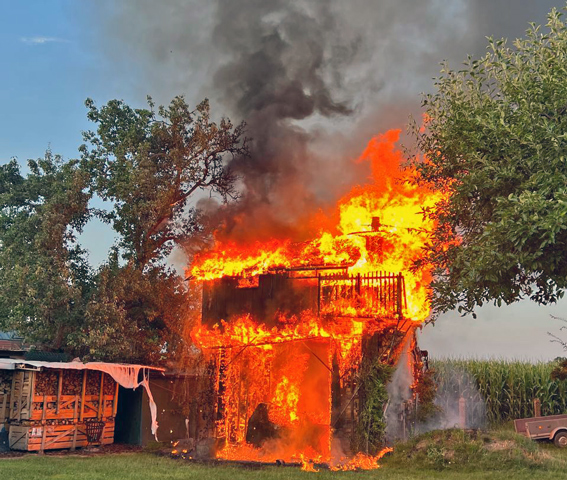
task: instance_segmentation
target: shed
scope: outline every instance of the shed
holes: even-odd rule
[[[9,449],[42,452],[47,449],[76,448],[92,444],[99,445],[113,443],[118,401],[119,386],[132,389],[142,386],[146,390],[152,415],[152,432],[155,436],[157,428],[157,410],[149,386],[149,371],[162,369],[151,366],[97,362],[48,362],[17,359],[0,359],[0,432],[7,433]]]

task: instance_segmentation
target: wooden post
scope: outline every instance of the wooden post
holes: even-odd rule
[[[102,418],[104,411],[104,380],[104,376],[105,376],[104,372],[101,372],[100,384],[99,397],[98,413],[97,417],[99,420]]]
[[[321,286],[321,277],[319,273],[317,271],[318,287],[317,307],[317,315],[320,316],[321,312],[321,293],[322,295]]]
[[[14,412],[15,397],[14,392],[15,394],[16,375],[15,371],[12,377],[12,384],[10,392],[10,400],[11,398],[9,414],[11,420],[15,418],[16,414],[15,410]]]
[[[402,315],[402,284],[403,278],[401,274],[401,272],[397,277],[397,312],[400,318]]]
[[[4,424],[4,423],[6,420],[6,411],[7,399],[9,394],[8,393],[4,393],[3,397],[2,408],[0,412],[0,423]]]
[[[44,453],[44,449],[45,443],[47,426],[46,424],[47,402],[46,396],[44,392],[43,397],[42,419],[41,423],[42,427],[42,435],[40,448],[39,453],[42,454]]]
[[[387,275],[386,280],[388,287],[387,292],[388,290],[388,298],[386,301],[386,305],[388,309],[392,308],[392,274],[388,272],[388,277]]]
[[[245,429],[241,438],[241,405],[242,383],[242,364],[240,364],[239,369],[238,391],[237,398],[237,410],[236,433],[236,437],[237,441],[245,440],[246,436],[246,431]]]
[[[403,292],[404,306],[407,310],[407,297],[406,290],[405,279],[402,275],[402,277],[403,283],[402,281],[403,287]]]
[[[20,380],[20,385],[18,398],[17,403],[18,407],[17,411],[18,421],[21,421],[22,399],[23,392],[24,376],[25,372],[22,371],[17,373],[21,373]]]
[[[35,395],[35,390],[36,372],[29,372],[29,377],[30,387],[29,391],[28,412],[29,410],[28,416],[31,420],[33,413],[33,406]]]
[[[463,429],[467,428],[466,427],[466,400],[465,398],[461,396],[459,400],[459,419],[460,427]]]
[[[85,368],[83,371],[82,391],[81,394],[80,410],[79,421],[82,422],[84,413],[85,393],[86,389],[87,371]]]
[[[119,390],[119,386],[118,382],[115,382],[115,392],[113,406],[113,416],[115,419],[117,412],[118,398]]]
[[[77,421],[78,408],[79,398],[76,394],[75,396],[74,407],[73,422],[74,428],[72,444],[71,450],[75,451],[76,447],[77,433],[78,428]]]
[[[393,311],[397,312],[396,299],[396,295],[395,274],[391,273],[390,276],[390,293],[391,297],[390,301],[391,307]]]
[[[535,398],[533,401],[534,417],[541,417],[541,402],[539,398]]]
[[[247,385],[245,385],[245,405],[244,409],[245,413],[244,418],[244,428],[245,436],[248,429],[248,422],[249,416],[248,412],[249,402],[249,396],[248,398],[249,389]],[[198,428],[198,419],[199,415],[197,413],[195,425],[196,426],[195,431],[197,431],[196,428]],[[198,435],[195,435],[195,440],[197,436]]]
[[[60,406],[62,390],[63,373],[63,369],[59,370],[58,384],[58,388],[56,406],[56,414],[59,415],[60,411]]]
[[[47,407],[47,401],[45,393],[44,392],[43,397],[42,420],[42,424],[44,424],[46,419]]]

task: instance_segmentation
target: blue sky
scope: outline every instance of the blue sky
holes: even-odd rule
[[[86,117],[85,98],[92,97],[100,104],[112,98],[123,98],[127,101],[136,101],[129,97],[130,77],[116,72],[111,61],[106,60],[97,43],[99,31],[96,16],[89,3],[66,0],[30,1],[0,0],[0,109],[0,162],[4,163],[14,156],[24,166],[27,159],[41,157],[48,147],[65,158],[77,158],[77,148],[82,142],[81,132],[92,127]],[[96,265],[106,257],[106,253],[114,238],[109,228],[94,220],[88,226],[81,240],[90,253],[91,261]]]
[[[21,161],[39,156],[50,145],[54,152],[62,154],[66,157],[76,156],[77,147],[81,141],[81,130],[88,128],[83,103],[86,97],[100,90],[103,84],[100,72],[95,68],[99,60],[88,48],[84,32],[68,1],[26,1],[0,0],[0,37],[2,74],[0,78],[0,103],[3,113],[0,117],[0,158],[4,161],[15,155]]]
[[[65,0],[0,0],[0,102],[2,114],[0,118],[0,161],[4,162],[14,156],[23,161],[41,156],[49,144],[54,152],[69,158],[77,156],[77,148],[82,141],[81,131],[91,128],[86,118],[85,98],[92,97],[100,104],[112,98],[122,98],[127,101],[144,100],[130,98],[131,78],[135,77],[134,64],[130,65],[129,74],[123,69],[115,69],[113,61],[108,61],[99,46],[101,33],[97,15],[101,14],[101,9],[94,10],[92,2]]]

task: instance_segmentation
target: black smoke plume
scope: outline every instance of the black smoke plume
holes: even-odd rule
[[[243,195],[241,201],[219,211],[225,234],[238,241],[277,235],[298,239],[306,233],[305,214],[330,205],[354,183],[365,181],[366,170],[353,162],[371,136],[390,128],[403,128],[409,114],[419,114],[420,92],[430,90],[442,59],[457,68],[467,54],[483,55],[487,35],[513,38],[522,36],[530,21],[545,23],[545,15],[553,6],[563,7],[563,1],[499,0],[312,0],[217,0],[205,3],[198,0],[125,0],[97,4],[102,18],[107,20],[104,47],[125,68],[138,72],[140,93],[157,92],[156,98],[166,103],[173,95],[184,93],[195,103],[205,96],[212,98],[214,110],[228,114],[234,121],[246,120],[252,142],[251,157],[235,158],[229,166],[240,176]]]

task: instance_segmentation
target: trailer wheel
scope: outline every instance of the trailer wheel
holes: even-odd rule
[[[562,448],[567,447],[567,432],[563,431],[559,432],[555,435],[553,440],[555,445],[560,448]]]

